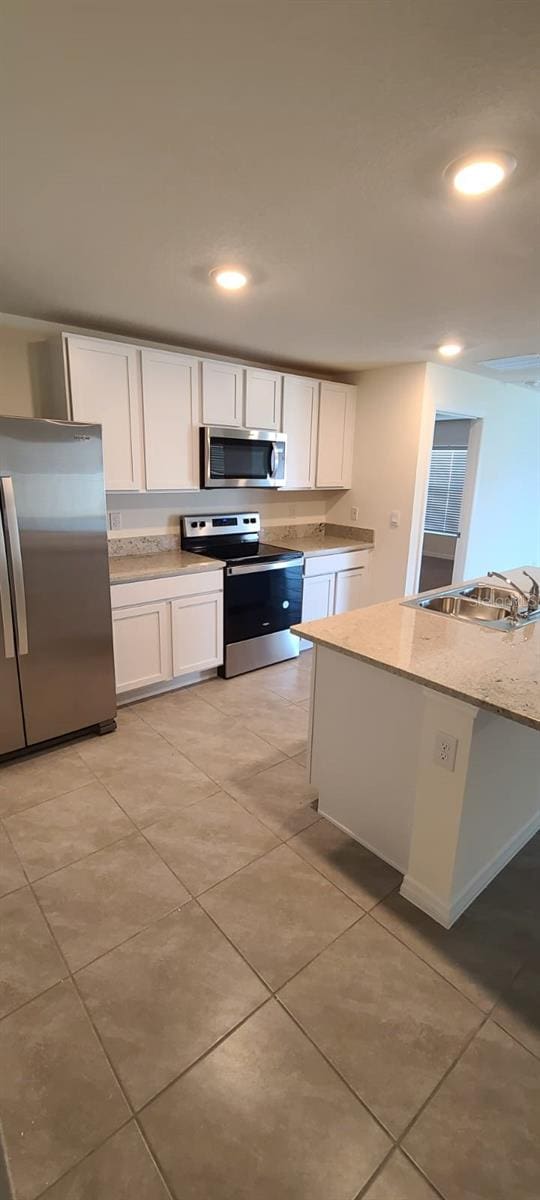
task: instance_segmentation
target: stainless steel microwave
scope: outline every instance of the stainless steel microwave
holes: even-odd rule
[[[201,484],[202,488],[273,487],[283,487],[286,482],[286,435],[278,432],[225,427],[201,426]]]

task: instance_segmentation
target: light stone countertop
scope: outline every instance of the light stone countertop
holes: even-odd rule
[[[180,550],[169,550],[164,552],[115,556],[109,558],[110,581],[112,585],[155,578],[164,578],[184,574],[189,574],[221,569],[226,565],[219,560]]]
[[[270,530],[266,539],[276,545],[282,546],[283,548],[302,551],[306,557],[311,557],[339,552],[348,552],[373,549],[373,541],[352,540],[345,537],[321,534],[278,537],[272,538]]]
[[[417,608],[405,607],[399,599],[344,614],[294,626],[292,631],[320,645],[350,656],[536,729],[540,729],[540,618],[517,630],[504,631],[481,626]],[[511,571],[511,575],[519,580],[521,572]]]

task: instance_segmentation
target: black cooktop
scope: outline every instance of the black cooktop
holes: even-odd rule
[[[220,544],[213,543],[209,545],[207,540],[203,546],[192,547],[186,545],[185,548],[208,557],[213,557],[227,563],[232,562],[265,562],[293,560],[302,558],[302,552],[288,549],[257,541],[231,541],[222,538]]]

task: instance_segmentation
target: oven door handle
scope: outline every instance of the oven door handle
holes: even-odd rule
[[[293,567],[303,567],[303,556],[295,559],[261,564],[253,563],[225,568],[227,576],[231,576],[255,573],[259,573],[272,570],[281,570]]]

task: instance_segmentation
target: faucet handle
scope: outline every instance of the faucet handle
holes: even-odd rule
[[[522,573],[530,580],[532,585],[531,590],[531,596],[536,599],[540,599],[540,585],[538,581],[527,571],[523,570]]]

